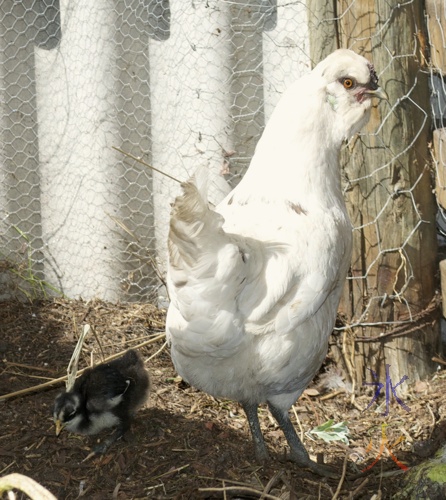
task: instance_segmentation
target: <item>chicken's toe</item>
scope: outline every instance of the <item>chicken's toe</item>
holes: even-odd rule
[[[284,434],[291,449],[290,459],[300,467],[307,468],[320,475],[326,477],[339,477],[339,474],[330,468],[322,464],[318,464],[310,459],[307,451],[299,438],[289,417],[288,411],[281,410],[270,403],[268,403],[269,409],[284,433]]]
[[[300,458],[297,459],[293,457],[293,454],[291,454],[290,459],[300,467],[305,468],[310,470],[314,473],[319,475],[319,476],[331,478],[335,479],[339,479],[340,475],[339,472],[326,465],[317,463],[312,460],[308,457],[307,461]]]

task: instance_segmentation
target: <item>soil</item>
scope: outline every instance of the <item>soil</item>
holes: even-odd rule
[[[29,303],[14,301],[0,303],[0,443],[0,477],[16,471],[38,481],[59,499],[197,499],[201,498],[248,499],[254,498],[273,499],[390,498],[401,488],[406,468],[415,465],[434,453],[445,439],[446,377],[441,369],[429,380],[411,385],[403,399],[408,411],[383,389],[379,398],[370,405],[376,387],[360,388],[355,398],[347,391],[348,387],[328,358],[318,377],[290,411],[294,423],[312,458],[322,460],[340,473],[336,479],[322,479],[286,460],[288,448],[282,433],[264,405],[260,409],[261,424],[272,459],[266,464],[258,464],[253,457],[253,448],[245,415],[237,403],[213,398],[189,386],[175,373],[164,337],[164,312],[148,304],[115,304],[54,299]],[[64,376],[80,331],[85,324],[92,326],[81,353],[79,369],[146,342],[152,342],[138,348],[146,360],[153,384],[147,405],[139,411],[129,433],[104,454],[85,461],[92,448],[103,436],[86,437],[63,432],[56,438],[52,416],[53,400],[64,387],[64,381],[15,396],[11,394]],[[348,445],[339,441],[326,442],[307,432],[331,419],[336,423],[346,421],[350,432]],[[380,451],[383,431],[387,438],[387,448]]]

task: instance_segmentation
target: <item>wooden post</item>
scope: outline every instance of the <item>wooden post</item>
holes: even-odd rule
[[[443,317],[446,317],[446,259],[445,259],[441,261],[440,262],[440,268],[441,282],[442,304],[442,311]]]
[[[428,162],[429,122],[429,91],[426,73],[419,71],[425,60],[423,2],[419,0],[404,4],[388,3],[383,0],[356,2],[341,0],[336,4],[309,0],[309,16],[316,13],[320,18],[309,22],[311,55],[315,63],[327,54],[330,40],[337,41],[339,46],[351,49],[373,60],[382,84],[390,97],[389,104],[381,103],[373,109],[369,127],[370,134],[357,137],[348,144],[342,156],[347,204],[353,225],[354,246],[350,278],[345,288],[340,311],[352,327],[345,331],[334,349],[335,358],[346,366],[357,386],[371,379],[371,368],[382,381],[386,376],[386,365],[390,365],[390,375],[395,385],[407,374],[410,383],[423,378],[435,369],[431,357],[439,353],[441,346],[436,313],[438,309],[432,303],[435,292],[436,254],[435,204],[432,192]],[[337,18],[337,28],[331,24]]]
[[[433,153],[436,169],[436,194],[438,203],[444,208],[446,208],[446,128],[434,130],[433,137]]]
[[[423,378],[436,368],[430,359],[440,350],[439,330],[429,306],[435,294],[436,250],[435,205],[430,181],[428,145],[429,139],[429,88],[426,74],[420,71],[424,48],[417,43],[423,36],[413,37],[423,26],[423,2],[419,0],[406,4],[389,3],[383,0],[351,3],[347,0],[341,0],[340,6],[344,15],[340,16],[339,29],[342,46],[349,47],[366,56],[373,55],[373,61],[380,76],[380,81],[389,95],[389,104],[382,103],[373,110],[369,130],[374,132],[380,127],[380,134],[363,136],[350,144],[346,151],[345,174],[347,185],[348,206],[354,227],[354,252],[352,262],[352,279],[344,297],[343,308],[351,323],[366,324],[355,329],[355,366],[361,368],[356,374],[358,384],[365,378],[371,380],[371,369],[378,373],[380,380],[385,379],[385,365],[391,365],[390,374],[395,384],[406,374],[410,383]],[[383,340],[370,341],[370,337],[377,339],[384,334]],[[399,334],[392,337],[393,330]]]
[[[446,5],[444,0],[426,0],[425,5],[428,27],[430,43],[430,50],[431,62],[434,69],[439,70],[444,75],[446,75],[446,41],[445,37],[446,31]]]
[[[310,58],[314,66],[332,52],[338,48],[337,26],[336,21],[335,2],[328,2],[325,0],[307,0],[308,24],[310,43]]]

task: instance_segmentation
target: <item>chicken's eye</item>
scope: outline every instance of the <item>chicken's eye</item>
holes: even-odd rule
[[[344,78],[342,81],[342,83],[345,89],[350,89],[354,87],[354,80],[350,78]]]

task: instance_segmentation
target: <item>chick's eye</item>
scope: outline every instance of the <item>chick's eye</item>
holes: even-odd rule
[[[354,80],[350,78],[344,78],[342,82],[345,89],[350,89],[354,87]]]

